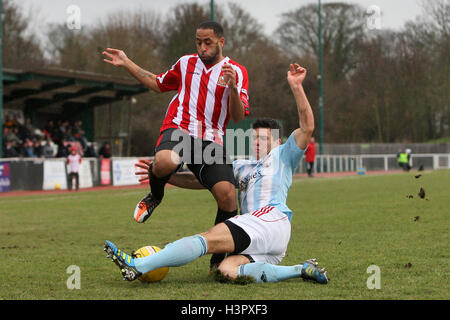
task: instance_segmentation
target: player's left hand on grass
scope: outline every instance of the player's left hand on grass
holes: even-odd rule
[[[150,160],[143,159],[139,159],[139,162],[135,164],[135,175],[140,176],[138,181],[142,183],[150,181],[149,180],[149,175],[150,165],[152,161]]]

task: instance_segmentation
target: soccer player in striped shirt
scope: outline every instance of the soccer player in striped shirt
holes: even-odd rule
[[[290,237],[292,212],[286,205],[287,194],[292,183],[292,177],[307,147],[314,128],[314,117],[302,85],[307,70],[296,64],[291,64],[287,75],[287,79],[295,99],[300,120],[300,127],[291,134],[285,143],[281,144],[278,133],[279,127],[276,121],[256,121],[253,126],[255,133],[253,140],[253,148],[256,159],[250,160],[237,160],[233,162],[234,171],[239,189],[241,212],[243,213],[218,224],[206,232],[178,240],[169,244],[162,250],[152,255],[142,258],[133,258],[119,249],[110,241],[106,241],[105,250],[120,268],[125,279],[130,281],[149,271],[164,267],[174,267],[186,264],[206,254],[217,253],[230,253],[219,265],[218,270],[225,276],[235,280],[240,276],[250,276],[258,282],[275,282],[298,277],[324,284],[329,283],[325,269],[318,267],[315,259],[307,260],[300,264],[291,266],[278,266],[286,252]],[[199,183],[191,177],[191,174],[178,173],[172,176],[170,182],[180,187],[197,188]],[[139,174],[145,174],[149,167],[149,163],[140,166],[145,170]]]
[[[177,91],[169,105],[160,132],[160,136],[155,149],[155,157],[149,172],[151,192],[139,202],[134,211],[134,220],[141,223],[146,221],[163,198],[165,185],[172,175],[185,163],[204,187],[210,190],[218,204],[215,224],[222,222],[237,214],[237,205],[235,197],[234,182],[231,160],[227,157],[223,143],[223,136],[230,118],[237,123],[249,114],[248,77],[246,68],[222,54],[222,49],[225,43],[223,28],[217,22],[207,21],[199,25],[196,31],[196,40],[197,53],[183,56],[166,72],[157,75],[143,69],[130,60],[122,50],[109,48],[104,51],[105,61],[115,66],[123,67],[138,80],[155,92]],[[212,255],[211,267],[217,266],[225,255]]]

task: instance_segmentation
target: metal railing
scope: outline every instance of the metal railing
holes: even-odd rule
[[[396,155],[390,154],[378,154],[376,155],[317,155],[314,164],[314,171],[320,173],[324,173],[358,171],[359,169],[363,169],[371,171],[387,171],[400,169],[398,164]],[[410,163],[412,167],[417,169],[419,168],[436,170],[441,169],[450,169],[450,154],[412,154]],[[306,164],[304,158],[300,164],[298,172],[302,173],[306,172]]]

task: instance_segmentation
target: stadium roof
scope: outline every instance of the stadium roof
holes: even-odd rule
[[[27,107],[31,109],[49,107],[79,107],[83,105],[93,107],[121,100],[125,97],[128,97],[149,91],[149,90],[133,79],[125,79],[102,74],[59,69],[41,69],[28,71],[15,69],[3,68],[3,90],[4,108],[8,108]]]

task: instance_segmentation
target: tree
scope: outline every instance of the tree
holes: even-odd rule
[[[25,17],[21,12],[19,7],[10,0],[3,0],[3,63],[4,67],[26,69],[45,66],[45,61],[43,53],[36,35],[28,31],[28,24],[32,17]]]
[[[166,67],[169,67],[174,64],[182,56],[188,54],[196,53],[195,35],[197,26],[204,21],[209,20],[209,12],[204,7],[196,3],[190,4],[186,3],[173,7],[170,11],[171,13],[164,24],[164,37],[162,41],[160,49],[161,57],[166,63]]]
[[[413,21],[406,23],[403,31],[400,35],[402,44],[402,56],[405,64],[410,63],[409,68],[405,68],[403,75],[409,74],[413,80],[408,87],[409,93],[413,98],[408,101],[417,119],[410,119],[414,126],[411,130],[413,134],[412,138],[416,141],[425,141],[449,135],[449,94],[450,88],[448,76],[449,72],[450,40],[450,23],[448,19],[450,12],[450,0],[434,0],[423,2],[423,14]]]
[[[322,42],[324,71],[323,75],[324,93],[324,104],[327,108],[324,114],[325,142],[339,142],[344,137],[348,137],[348,128],[342,124],[350,124],[349,119],[352,115],[352,102],[349,94],[342,94],[349,91],[351,77],[355,70],[360,59],[360,48],[366,38],[364,24],[365,26],[364,10],[358,5],[339,3],[330,3],[322,5]],[[310,64],[315,67],[309,73],[311,84],[310,100],[313,106],[318,106],[318,96],[316,80],[318,74],[317,70],[318,50],[318,6],[314,4],[309,4],[292,11],[283,14],[281,23],[274,33],[281,48],[291,57],[302,61],[306,56],[308,61],[315,61]],[[312,107],[318,115],[318,108]]]
[[[323,57],[324,55],[325,69],[332,80],[336,80],[347,75],[354,68],[358,58],[358,49],[365,37],[365,24],[364,11],[362,7],[358,5],[342,3],[329,3],[323,5],[321,11],[322,17]],[[279,39],[280,45],[293,55],[311,54],[318,57],[318,6],[315,4],[309,4],[292,11],[282,14],[282,22],[275,32],[275,34]]]
[[[255,46],[263,41],[267,41],[267,38],[262,34],[263,26],[255,20],[252,16],[236,3],[229,3],[228,5],[219,7],[220,9],[219,21],[226,32],[226,41],[224,49],[230,56],[242,58],[250,54],[250,53]]]
[[[79,30],[70,30],[64,25],[54,25],[50,28],[49,35],[53,65],[66,69],[71,69],[111,75],[118,77],[131,77],[127,72],[120,68],[114,68],[104,62],[102,52],[108,47],[123,49],[130,58],[144,69],[149,69],[156,73],[163,72],[167,61],[160,61],[161,39],[161,25],[160,18],[151,11],[144,12],[120,12],[109,15],[104,22],[100,21],[95,25]],[[162,95],[150,92],[136,96],[137,103],[131,106],[128,102],[118,102],[133,108],[131,121],[133,129],[131,139],[131,155],[146,155],[153,154],[153,149],[159,134],[159,128],[165,113],[166,107],[170,99],[169,95]],[[119,130],[120,118],[115,119],[113,126],[113,131]],[[106,122],[103,127],[107,126],[108,117],[95,117]],[[103,107],[96,107],[103,112],[107,112],[107,106]],[[97,131],[101,131],[101,124]],[[108,133],[107,129],[104,134]]]

